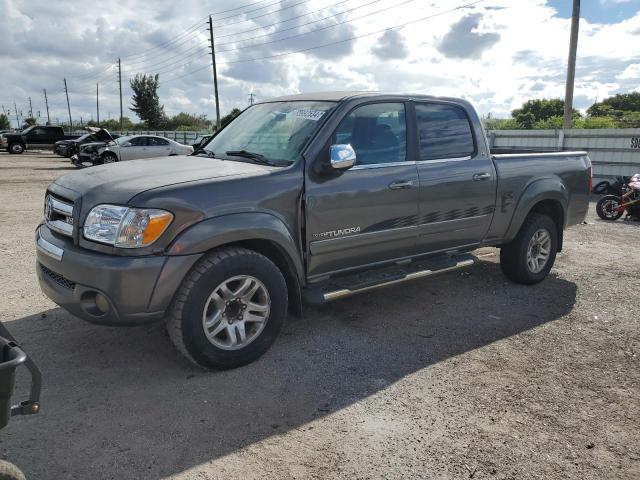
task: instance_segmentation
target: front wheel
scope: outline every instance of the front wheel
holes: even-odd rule
[[[21,470],[18,467],[11,463],[0,459],[0,480],[26,480],[25,476]]]
[[[225,369],[238,367],[254,361],[267,351],[277,337],[286,316],[288,300],[286,283],[281,272],[273,262],[259,253],[244,248],[227,248],[211,252],[200,261],[185,278],[173,302],[167,321],[167,328],[174,345],[187,358],[197,365],[207,368]]]
[[[623,211],[619,209],[620,203],[620,197],[613,195],[606,195],[600,199],[597,203],[596,207],[596,211],[598,215],[601,219],[610,221],[614,221],[618,219],[623,215]]]
[[[518,283],[530,285],[544,280],[554,264],[557,251],[558,239],[558,234],[555,222],[548,216],[536,213],[530,213],[513,241],[501,248],[500,261],[503,272],[509,279]]]
[[[105,152],[101,157],[99,161],[99,164],[108,164],[118,162],[118,158],[117,155],[111,152]]]
[[[8,149],[9,153],[14,154],[22,154],[25,150],[24,146],[22,144],[18,143],[14,143],[10,145],[9,145]]]

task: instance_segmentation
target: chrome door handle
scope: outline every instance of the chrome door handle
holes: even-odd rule
[[[413,181],[397,181],[390,183],[387,188],[394,190],[401,189],[409,189],[413,187]]]
[[[491,174],[489,173],[476,173],[478,174],[474,174],[472,178],[473,180],[474,181],[487,180],[491,178]]]

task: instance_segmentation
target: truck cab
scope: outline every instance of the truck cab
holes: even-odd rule
[[[585,152],[568,152],[498,155],[490,153],[478,114],[468,102],[453,98],[361,92],[332,92],[283,97],[251,106],[191,156],[138,160],[67,174],[50,185],[45,196],[45,219],[36,232],[38,274],[41,288],[54,301],[82,319],[100,324],[127,325],[164,320],[174,344],[190,361],[208,368],[232,368],[251,362],[264,353],[274,341],[288,313],[301,315],[303,302],[324,303],[369,290],[471,266],[477,261],[471,252],[482,245],[501,248],[501,266],[508,279],[525,284],[538,283],[547,276],[561,247],[564,228],[582,221],[587,211],[591,166]]]

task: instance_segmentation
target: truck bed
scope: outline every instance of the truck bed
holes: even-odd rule
[[[506,153],[494,153],[505,149],[491,149],[492,157],[497,173],[498,180],[495,215],[487,239],[488,243],[509,231],[524,192],[535,192],[537,185],[547,184],[547,188],[552,184],[558,185],[558,200],[564,204],[566,210],[563,227],[580,223],[584,218],[588,209],[590,187],[591,163],[585,151],[536,152],[531,150],[510,150]]]

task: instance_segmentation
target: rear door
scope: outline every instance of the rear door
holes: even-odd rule
[[[465,247],[472,247],[480,243],[488,231],[495,207],[496,175],[493,164],[482,141],[482,130],[475,131],[467,110],[456,104],[447,102],[426,101],[413,103],[414,109],[418,160],[417,165],[419,180],[419,232],[417,242],[418,251],[422,253]]]
[[[346,171],[314,173],[313,169],[309,169],[306,185],[306,241],[308,274],[311,278],[410,255],[415,247],[418,175],[415,163],[408,158],[407,139],[406,106],[401,102],[380,102],[357,106],[341,121],[330,140],[330,144],[351,144],[357,156],[356,165]],[[321,153],[328,158],[328,150]]]

